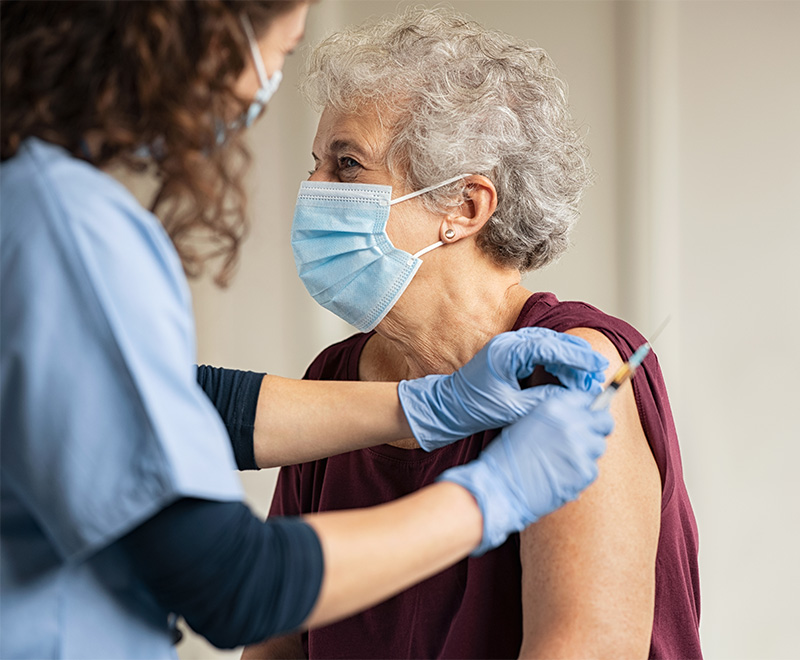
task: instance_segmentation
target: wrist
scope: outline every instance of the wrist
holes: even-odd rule
[[[472,495],[481,513],[482,519],[482,532],[480,542],[471,553],[472,556],[481,556],[487,551],[502,545],[510,534],[521,531],[526,525],[534,521],[522,515],[515,496],[504,479],[498,477],[499,471],[486,464],[492,457],[484,455],[468,464],[451,468],[438,477],[437,481],[451,482],[460,486]]]
[[[454,434],[448,430],[454,427],[454,421],[449,413],[450,404],[443,392],[445,380],[453,378],[449,375],[429,375],[418,379],[400,381],[398,385],[398,397],[408,425],[413,436],[425,451],[431,451],[446,445],[462,436]]]
[[[475,496],[469,489],[458,483],[439,477],[430,488],[440,490],[444,509],[449,512],[447,517],[455,521],[457,529],[451,530],[451,534],[463,536],[463,548],[465,552],[473,552],[480,544],[483,537],[484,519],[480,504]]]
[[[458,487],[467,493],[472,499],[479,512],[481,521],[480,536],[477,543],[472,547],[471,556],[479,556],[485,553],[488,548],[486,544],[491,535],[489,527],[490,519],[490,504],[488,495],[483,485],[488,482],[489,476],[480,461],[473,461],[472,463],[448,469],[437,478],[436,482],[440,484],[449,484]]]
[[[316,531],[323,550],[325,569],[322,588],[316,605],[305,626],[318,627],[372,605],[460,561],[480,542],[482,531],[482,517],[478,504],[468,490],[454,483],[441,482],[429,485],[402,498],[373,507],[346,511],[330,511],[306,516],[304,520]]]

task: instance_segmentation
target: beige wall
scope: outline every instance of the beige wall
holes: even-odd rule
[[[797,198],[800,191],[800,72],[800,2],[541,2],[477,0],[450,3],[484,23],[536,42],[552,54],[568,83],[575,117],[587,126],[598,182],[588,194],[572,251],[557,265],[527,278],[529,289],[554,291],[563,298],[585,299],[650,331],[669,313],[673,321],[656,346],[667,377],[681,439],[687,482],[701,528],[702,640],[708,658],[772,658],[796,656],[797,592],[800,588],[800,564],[796,561],[800,507],[793,476],[800,458],[800,423],[793,407],[800,398],[800,355],[794,335],[800,323],[800,229]],[[299,377],[319,349],[353,331],[310,300],[295,273],[288,239],[294,198],[311,160],[309,153],[316,120],[294,92],[300,55],[286,66],[285,81],[266,118],[251,131],[255,157],[250,182],[253,227],[234,286],[222,293],[205,281],[194,285],[200,361]],[[309,42],[342,25],[395,9],[399,4],[372,0],[326,0],[312,8],[307,33]],[[265,471],[245,477],[249,498],[259,511],[267,510],[275,473]],[[181,657],[226,657],[191,639],[179,648]]]

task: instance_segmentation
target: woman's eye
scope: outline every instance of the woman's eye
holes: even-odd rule
[[[350,169],[356,167],[361,167],[360,163],[354,159],[350,157],[339,157],[339,168],[344,170],[345,169]]]

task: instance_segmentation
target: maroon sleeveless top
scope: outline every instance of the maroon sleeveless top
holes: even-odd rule
[[[521,575],[519,535],[514,534],[504,545],[477,558],[471,557],[363,613],[303,635],[303,644],[309,658],[517,658],[522,638]],[[657,357],[649,355],[632,382],[641,421],[660,472],[662,484],[661,528],[657,551],[654,619],[650,658],[701,658],[698,628],[700,608],[696,524],[684,484],[677,435]],[[384,445],[281,469],[270,515],[288,515],[371,506],[401,497],[429,484],[445,469],[472,461],[496,433],[486,431],[430,453]],[[630,325],[582,302],[560,302],[550,293],[536,293],[527,300],[514,327],[537,326],[563,331],[578,327],[594,328],[607,336],[625,360],[646,340]],[[370,334],[358,334],[324,350],[309,367],[305,378],[321,380],[357,380],[359,356]]]

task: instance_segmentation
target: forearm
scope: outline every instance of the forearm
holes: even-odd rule
[[[239,469],[254,469],[301,463],[353,450],[411,437],[412,433],[399,401],[396,383],[379,383],[340,381],[311,381],[290,379],[244,371],[200,366],[197,372],[198,382],[218,411],[228,431]]]
[[[442,482],[427,487],[399,500],[367,509],[325,513],[307,516],[303,519],[316,531],[323,551],[325,569],[318,598],[302,628],[317,628],[354,614],[386,599],[459,561],[478,545],[482,530],[482,517],[476,501],[468,491],[452,483]],[[242,660],[293,658],[304,658],[300,634],[292,634],[248,647],[243,654]]]
[[[301,463],[341,453],[411,437],[412,433],[400,404],[397,392],[397,383],[336,381],[318,381],[296,380],[267,375],[263,379],[258,400],[253,439],[256,462],[262,468]]]
[[[588,390],[608,361],[590,349],[586,342],[541,328],[524,328],[494,337],[471,361],[450,376],[432,376],[401,382],[399,390],[396,382],[303,381],[257,374],[242,378],[242,371],[198,369],[200,384],[219,411],[229,431],[239,467],[245,469],[295,464],[388,442],[414,437],[424,449],[430,451],[482,430],[502,427],[520,419],[538,405],[545,395],[537,388],[520,389],[518,378],[529,376],[532,365],[541,364],[558,374],[561,381],[580,390]]]
[[[165,609],[182,615],[192,628],[223,649],[253,643],[308,626],[321,626],[376,604],[460,560],[481,541],[482,517],[477,504],[468,491],[452,483],[437,483],[396,501],[368,509],[324,513],[300,519],[274,519],[263,525],[242,503],[182,499],[169,506],[116,543],[138,577]]]
[[[368,509],[344,512],[331,512],[304,517],[318,534],[325,559],[325,570],[319,597],[304,626],[318,627],[350,615],[384,600],[455,563],[464,557],[479,544],[482,532],[482,517],[476,501],[469,492],[457,485],[447,482],[439,482],[396,501]]]
[[[181,499],[167,507],[117,542],[117,546],[130,564],[133,571],[164,609],[182,615],[190,626],[217,646],[227,648],[255,642],[296,629],[309,614],[318,597],[324,566],[322,549],[313,529],[299,519],[274,519],[265,524],[251,513],[242,503]]]

